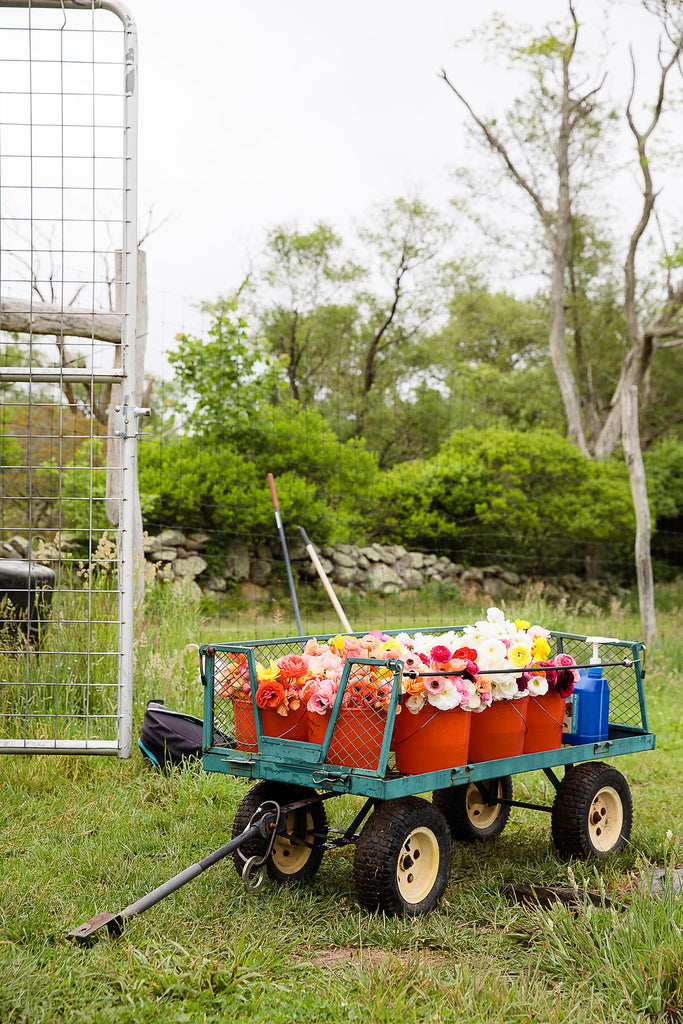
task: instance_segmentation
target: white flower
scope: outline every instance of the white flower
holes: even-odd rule
[[[516,675],[510,674],[491,676],[491,684],[492,694],[494,699],[511,699],[519,694],[516,679]]]
[[[403,707],[413,714],[417,714],[423,707],[425,703],[425,697],[423,693],[410,695],[407,699],[404,700]]]
[[[538,696],[545,695],[548,691],[548,683],[546,677],[539,675],[533,675],[527,684],[527,689],[528,693],[534,696]]]
[[[460,706],[462,699],[462,695],[449,679],[445,688],[441,693],[429,693],[428,698],[428,702],[437,709],[446,711],[451,710]]]
[[[501,667],[498,663],[504,661],[506,657],[507,649],[500,639],[493,638],[478,640],[475,646],[479,657],[478,663],[480,668],[485,667],[491,669]]]
[[[495,607],[489,607],[487,610],[487,622],[494,623],[501,625],[503,624],[505,617],[503,611]]]

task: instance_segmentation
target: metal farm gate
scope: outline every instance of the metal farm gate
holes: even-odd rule
[[[108,0],[0,1],[0,674],[0,752],[130,754],[132,730],[132,671],[136,541],[140,536],[136,451],[141,380],[136,371],[137,224],[136,219],[137,42],[134,23],[124,7]]]

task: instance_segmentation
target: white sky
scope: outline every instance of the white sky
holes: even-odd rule
[[[127,0],[139,36],[139,228],[165,221],[147,240],[151,355],[163,367],[162,353],[179,329],[201,330],[193,302],[227,293],[241,280],[250,254],[258,251],[268,227],[287,221],[306,231],[318,220],[328,221],[343,234],[375,204],[417,191],[444,210],[455,190],[448,170],[468,160],[464,142],[466,113],[438,75],[442,67],[484,114],[503,110],[517,90],[509,72],[486,61],[484,47],[475,41],[456,50],[454,44],[482,30],[497,11],[541,34],[551,21],[566,20],[567,0],[422,0],[348,0],[342,5],[310,0],[207,0],[193,5],[184,0]],[[627,39],[647,43],[651,59],[655,51],[637,0],[610,6],[608,0],[576,0],[576,9],[597,46],[606,10],[616,19],[624,43],[615,50],[609,85],[615,93],[628,81]]]
[[[140,70],[140,225],[153,205],[153,220],[170,219],[147,243],[153,317],[158,316],[159,293],[170,310],[174,295],[212,299],[239,282],[250,251],[257,251],[266,228],[280,222],[296,222],[303,230],[322,218],[343,232],[373,204],[418,189],[436,204],[445,206],[453,190],[447,169],[464,160],[464,112],[438,75],[441,67],[488,113],[510,98],[510,76],[487,65],[479,45],[456,49],[453,44],[484,26],[496,10],[541,32],[549,21],[565,17],[566,0],[423,0],[349,0],[341,5],[316,0],[261,0],[257,3],[211,0],[194,4],[179,0],[129,0],[138,29]],[[636,0],[630,9],[621,4],[617,12],[625,35],[643,38],[642,19]],[[577,0],[577,11],[601,26],[603,5],[593,0]],[[627,75],[626,45],[622,46],[615,77]]]

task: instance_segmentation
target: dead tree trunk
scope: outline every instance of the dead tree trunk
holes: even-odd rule
[[[646,643],[653,643],[657,636],[654,595],[654,587],[651,557],[651,521],[648,498],[646,477],[640,444],[638,420],[638,388],[634,384],[623,391],[621,399],[622,423],[622,444],[629,473],[636,523],[635,557],[641,622]]]

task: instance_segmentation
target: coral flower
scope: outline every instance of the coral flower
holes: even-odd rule
[[[263,682],[259,685],[256,692],[256,703],[262,709],[275,709],[285,701],[285,689],[283,685],[276,680]]]
[[[277,664],[282,678],[289,679],[295,679],[300,678],[305,675],[308,670],[307,660],[295,654],[289,654],[278,659]]]

